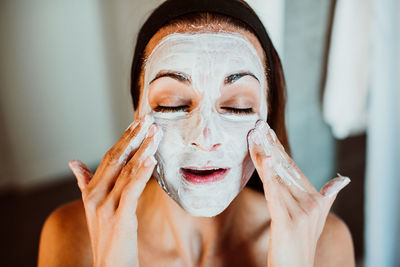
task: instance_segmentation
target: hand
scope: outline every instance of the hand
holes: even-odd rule
[[[69,165],[76,177],[82,196],[91,243],[93,258],[93,266],[138,266],[137,223],[136,210],[139,198],[156,165],[154,154],[162,137],[161,129],[153,122],[153,118],[147,115],[140,121],[133,122],[114,146],[104,156],[94,175],[81,161],[70,161]]]
[[[262,181],[268,208],[271,218],[271,229],[268,253],[268,267],[283,266],[287,267],[296,266],[313,267],[317,243],[324,227],[327,216],[338,192],[350,182],[349,178],[340,176],[329,181],[319,192],[315,189],[286,152],[273,131],[266,122],[260,120],[256,123],[256,127],[249,132],[248,138],[250,154],[257,171]]]

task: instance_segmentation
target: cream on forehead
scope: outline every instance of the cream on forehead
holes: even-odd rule
[[[240,34],[236,33],[219,32],[217,33],[202,33],[188,34],[176,33],[168,35],[159,42],[147,59],[145,63],[145,70],[144,85],[142,97],[147,96],[149,84],[160,71],[172,71],[183,72],[191,77],[193,89],[198,92],[207,91],[213,93],[212,97],[215,101],[220,95],[220,87],[223,82],[224,78],[231,74],[242,72],[251,72],[259,80],[261,87],[260,101],[265,101],[265,90],[266,86],[264,68],[259,56],[256,50],[249,40]],[[147,99],[142,100],[140,110],[150,112]],[[262,117],[266,116],[266,106],[261,104],[260,107],[260,113]]]

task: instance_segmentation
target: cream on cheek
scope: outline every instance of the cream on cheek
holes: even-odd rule
[[[266,119],[267,113],[264,88],[265,82],[263,66],[256,51],[250,42],[240,34],[230,33],[200,33],[196,34],[172,34],[167,36],[156,46],[146,62],[143,96],[138,112],[140,117],[150,113],[154,116],[155,121],[163,128],[164,136],[155,155],[159,163],[154,174],[163,189],[189,213],[198,216],[214,216],[223,211],[246,184],[254,168],[248,155],[247,138],[248,131],[253,128],[257,119]],[[185,73],[191,77],[191,86],[200,99],[198,106],[189,113],[184,111],[170,112],[154,112],[149,105],[148,98],[149,84],[160,71],[171,71]],[[251,72],[261,84],[258,88],[260,95],[259,113],[245,115],[226,113],[221,113],[216,110],[215,104],[220,97],[220,89],[228,75],[242,72]],[[211,167],[230,168],[225,178],[219,181],[205,184],[192,184],[183,179],[179,169],[185,167]]]

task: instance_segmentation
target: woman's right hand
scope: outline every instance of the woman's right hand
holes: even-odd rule
[[[76,160],[70,161],[69,165],[77,179],[82,196],[91,243],[93,258],[93,266],[138,266],[137,226],[136,210],[139,198],[157,163],[154,156],[162,136],[162,130],[154,123],[152,116],[148,115],[141,120],[133,122],[114,146],[104,156],[94,175],[85,164]]]

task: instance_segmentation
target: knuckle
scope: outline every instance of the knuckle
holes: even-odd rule
[[[310,197],[306,202],[306,211],[309,216],[314,216],[319,214],[320,210],[320,206],[317,200],[312,197]]]
[[[105,157],[104,157],[106,161],[107,161],[111,164],[113,164],[117,163],[119,159],[123,152],[123,150],[122,148],[118,146],[115,146],[110,149],[110,150],[106,152]]]
[[[90,205],[92,206],[96,204],[97,195],[95,191],[96,190],[89,190],[91,191],[86,191],[82,196],[82,198],[86,205]]]
[[[96,213],[96,217],[101,219],[105,219],[109,217],[108,214],[109,216],[110,211],[109,206],[104,203],[96,207],[95,211]]]
[[[119,179],[122,179],[122,177],[130,177],[133,173],[133,168],[129,166],[129,164],[127,165],[122,169],[121,174]]]
[[[138,165],[138,160],[133,159],[122,169],[121,173],[123,177],[128,177],[134,175],[136,173],[139,163]]]

